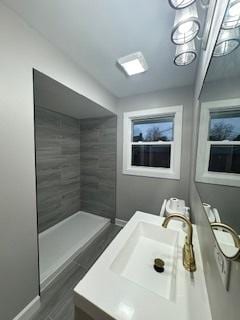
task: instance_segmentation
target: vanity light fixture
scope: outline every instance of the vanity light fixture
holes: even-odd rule
[[[240,0],[231,0],[229,3],[227,10],[222,26],[223,29],[231,29],[236,28],[240,26]]]
[[[208,6],[210,1],[211,0],[201,0],[202,5],[204,6]]]
[[[177,46],[176,51],[175,59],[174,60],[174,64],[177,66],[185,66],[191,64],[196,58],[197,57],[197,53],[194,40],[192,40],[192,41],[186,44]]]
[[[220,32],[214,52],[213,56],[215,57],[219,57],[224,56],[230,54],[238,48],[240,44],[240,34],[239,29],[223,30],[223,28]]]
[[[177,9],[182,9],[187,7],[194,3],[197,0],[169,0],[169,3],[172,8]]]
[[[128,76],[132,76],[136,74],[142,73],[148,70],[148,66],[146,61],[142,53],[141,52],[138,52],[131,54],[118,59],[117,63],[121,66]]]
[[[181,10],[177,10],[176,13],[173,30],[171,36],[172,42],[177,45],[183,45],[193,40],[198,34],[200,30],[200,23],[198,17],[197,8],[195,3],[192,4],[192,5]]]

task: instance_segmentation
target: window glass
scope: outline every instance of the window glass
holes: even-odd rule
[[[209,137],[209,141],[221,141],[225,140],[234,141],[240,141],[240,110],[236,110],[238,111],[233,111],[215,112],[210,114],[210,120]]]
[[[174,117],[169,116],[171,117],[162,117],[151,119],[138,120],[134,120],[132,123],[133,129],[132,141],[135,142],[143,141],[144,142],[165,141],[172,141],[173,139],[173,129],[174,123],[173,125]]]
[[[239,174],[240,172],[240,146],[238,145],[211,145],[210,153],[209,166],[208,171],[218,172],[235,173]]]
[[[170,168],[171,150],[171,145],[132,145],[132,166],[136,166],[157,167]]]

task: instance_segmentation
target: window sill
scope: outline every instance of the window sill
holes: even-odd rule
[[[236,187],[240,187],[240,179],[239,174],[220,173],[210,173],[208,172],[202,175],[197,175],[196,178],[196,182],[199,182],[213,184],[231,186]]]
[[[169,179],[180,180],[180,174],[178,174],[170,169],[165,169],[163,168],[159,169],[153,168],[149,168],[143,167],[145,168],[137,167],[130,167],[126,169],[123,169],[123,174],[127,175],[142,176],[147,177],[158,178]]]

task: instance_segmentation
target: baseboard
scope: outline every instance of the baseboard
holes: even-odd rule
[[[116,218],[115,220],[115,224],[121,227],[124,227],[127,223],[127,221],[119,219]]]
[[[29,320],[38,309],[39,309],[40,305],[40,296],[37,296],[16,316],[13,320]]]

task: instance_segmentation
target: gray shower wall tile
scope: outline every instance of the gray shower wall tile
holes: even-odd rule
[[[61,169],[62,166],[64,166],[64,159],[61,157],[54,157],[56,158],[48,157],[44,156],[43,154],[41,158],[40,159],[41,154],[40,156],[38,152],[37,157],[37,161],[38,173],[42,172],[49,173],[53,170]]]
[[[74,133],[78,134],[79,132],[79,120],[71,117],[69,117],[65,115],[60,114],[59,113],[62,124],[62,128],[64,132],[64,129],[66,133]]]
[[[110,189],[111,189],[109,193],[110,198],[113,198],[113,195],[116,190],[115,185],[115,172],[111,171],[110,171],[107,169],[102,169],[98,171],[99,183],[99,189],[101,185],[109,188]]]
[[[100,143],[103,142],[108,146],[114,144],[115,142],[115,137],[116,139],[115,132],[115,128],[109,128],[103,127],[100,131],[99,139]]]
[[[47,198],[47,200],[43,201],[44,200],[40,201],[39,196],[37,201],[38,207],[38,230],[45,230],[61,220],[61,216],[62,218],[64,214],[61,204],[61,193],[55,190],[55,192],[50,192]]]
[[[88,188],[97,189],[99,184],[99,180],[97,176],[95,175],[93,175],[81,174],[81,188],[83,188],[83,190]]]
[[[86,148],[88,145],[89,144],[94,144],[99,143],[99,140],[100,130],[95,128],[90,128],[86,129],[86,128],[83,129],[81,123],[81,144],[86,144]],[[85,120],[88,122],[89,124],[89,120]],[[85,121],[84,119],[83,121]]]
[[[75,162],[71,161],[70,160],[70,165],[63,165],[62,169],[61,170],[61,184],[64,185],[68,185],[72,183],[76,183],[80,184],[80,172],[79,168],[80,158],[78,161],[78,166]],[[80,185],[79,186],[80,188]]]
[[[105,129],[103,130],[107,129],[107,130],[111,128],[115,129],[116,130],[117,117],[115,116],[111,116],[113,117],[108,117],[104,118],[104,122],[103,120],[102,122],[100,118],[101,123],[100,126],[101,124],[101,129]]]
[[[117,124],[116,117],[101,118],[78,120],[46,109],[41,107],[35,107],[36,150],[37,188],[38,220],[38,225],[39,233],[61,221],[77,211],[82,210],[102,216],[114,219],[115,215],[116,199],[116,146]]]
[[[111,219],[112,221],[113,212],[112,208],[111,208],[101,203],[103,202],[92,201],[90,202],[86,201],[82,201],[81,204],[84,208],[84,211],[90,212],[93,214],[97,214],[95,215],[101,216],[105,218]]]
[[[50,169],[52,170],[39,171],[39,173],[37,175],[37,184],[38,190],[40,190],[51,187],[58,186],[61,184],[61,170],[59,169]]]
[[[81,210],[90,212],[113,220],[116,214],[115,210],[116,204],[116,161],[117,127],[117,121],[116,117],[106,117],[108,118],[86,119],[80,121],[81,143],[80,151],[81,175]]]
[[[39,140],[36,140],[36,144],[37,148],[36,153],[37,159],[36,157],[37,163],[38,163],[42,161],[60,159],[62,159],[61,154],[61,146],[56,143],[59,143],[55,141],[58,139],[54,138],[56,139],[52,141],[51,145],[46,145],[49,144],[49,141],[46,141],[46,144],[42,139],[39,143]]]
[[[79,120],[36,106],[35,111],[36,156],[37,186],[38,222],[38,229],[40,233],[45,230],[80,210],[80,133]]]

